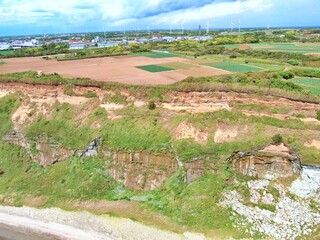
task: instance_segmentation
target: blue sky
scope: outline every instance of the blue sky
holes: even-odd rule
[[[189,28],[195,28],[199,25],[205,27],[208,23],[211,28],[229,28],[232,23],[237,26],[240,18],[242,27],[257,27],[306,26],[320,26],[320,0],[63,0],[0,0],[0,36],[13,35],[44,34],[57,33],[102,31],[125,30],[145,30],[149,25],[149,29],[170,28],[174,29]]]

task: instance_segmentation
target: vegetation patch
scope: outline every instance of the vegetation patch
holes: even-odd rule
[[[320,78],[295,78],[291,80],[290,81],[300,86],[314,94],[320,96]]]
[[[248,44],[251,48],[258,49],[263,49],[271,51],[279,51],[296,53],[300,53],[302,54],[319,52],[320,50],[320,46],[314,45],[299,45],[292,43],[268,43],[254,43],[252,44]]]
[[[167,52],[157,52],[153,51],[151,52],[141,52],[132,54],[132,56],[140,56],[152,58],[163,58],[176,57],[180,55],[176,54],[175,54]]]
[[[5,64],[5,62],[0,62],[0,66],[1,65]]]
[[[264,69],[248,65],[235,63],[233,62],[216,62],[214,63],[210,63],[204,64],[211,67],[212,67],[221,69],[233,72],[244,73],[256,71],[260,71]]]
[[[12,50],[2,50],[1,52],[0,50],[0,55],[8,55],[14,53],[14,51]]]
[[[137,68],[150,72],[162,72],[174,70],[176,69],[171,68],[158,65],[147,65],[143,66],[138,66]]]
[[[1,121],[0,128],[0,140],[4,135],[5,133],[11,130],[12,130],[13,126],[11,119],[11,115],[19,106],[21,102],[21,101],[18,96],[20,94],[13,94],[0,98],[0,123]]]

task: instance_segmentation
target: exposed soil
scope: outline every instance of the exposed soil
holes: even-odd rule
[[[174,133],[174,137],[179,140],[180,139],[186,139],[191,138],[200,143],[200,144],[204,144],[207,143],[209,134],[208,133],[208,132],[203,131],[197,127],[190,123],[186,122],[183,122],[179,124]]]
[[[200,66],[190,69],[182,69],[164,72],[153,73],[136,68],[138,66],[154,64],[163,64],[179,62],[189,62],[185,59],[176,57],[159,59],[155,58],[123,56],[120,57],[107,57],[97,58],[66,61],[44,60],[39,57],[16,58],[6,59],[6,64],[0,67],[0,73],[11,73],[29,71],[40,71],[45,74],[59,73],[60,74],[67,77],[86,77],[94,80],[108,82],[117,82],[129,84],[145,85],[171,84],[184,79],[189,76],[207,76],[229,74],[230,72],[204,66]]]
[[[231,126],[226,124],[222,122],[218,122],[218,127],[214,135],[214,142],[220,144],[224,143],[225,142],[229,142],[233,141],[237,137],[239,133],[238,128],[237,126]]]
[[[122,109],[126,106],[122,104],[109,103],[105,103],[107,104],[101,104],[100,107],[105,109],[106,110],[108,114],[108,118],[112,120],[120,119],[124,116],[122,116],[115,114],[115,111],[118,110]]]
[[[314,147],[319,150],[320,150],[320,140],[313,139],[312,141],[308,142],[307,141],[304,145],[307,147]]]
[[[250,46],[249,46],[245,44],[240,44],[239,47],[239,49],[244,50],[250,49]]]

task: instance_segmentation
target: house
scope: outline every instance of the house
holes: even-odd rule
[[[69,49],[74,49],[72,50],[79,49],[84,49],[88,47],[88,45],[84,43],[74,43],[69,45]]]
[[[98,43],[98,48],[115,47],[118,46],[118,43],[114,42],[107,42],[105,43]]]

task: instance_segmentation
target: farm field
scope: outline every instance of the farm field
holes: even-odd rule
[[[15,52],[12,50],[2,50],[1,52],[0,50],[0,55],[7,55],[13,53],[11,52]]]
[[[158,65],[146,65],[144,66],[138,66],[137,68],[150,72],[161,72],[175,70],[172,68],[170,68]]]
[[[320,79],[318,78],[295,78],[290,81],[292,82],[299,85],[309,91],[316,95],[320,96]]]
[[[204,64],[211,67],[212,67],[221,69],[232,72],[244,73],[252,71],[259,71],[264,70],[264,69],[257,67],[252,66],[244,64],[242,64],[231,62],[216,62],[214,63],[210,63]]]
[[[151,58],[164,58],[175,57],[179,56],[178,54],[174,54],[165,52],[145,52],[141,53],[135,53],[130,55],[133,56],[137,56],[137,57],[139,56]]]
[[[184,59],[175,57],[165,58],[156,58],[125,56],[120,56],[118,57],[106,57],[66,61],[44,60],[39,57],[16,58],[4,59],[0,59],[0,62],[6,62],[6,64],[2,65],[1,64],[0,73],[10,73],[32,71],[41,71],[45,74],[57,73],[63,76],[76,78],[79,77],[89,78],[94,80],[106,82],[116,82],[128,84],[135,84],[139,85],[144,84],[171,84],[184,79],[189,76],[174,71],[158,72],[150,72],[137,68],[139,66],[164,64],[174,62],[184,61]]]
[[[189,69],[193,67],[193,64],[191,63],[177,62],[173,62],[171,63],[167,63],[158,65],[160,66],[172,69]]]
[[[249,48],[257,50],[281,51],[286,52],[299,53],[303,54],[314,53],[320,53],[320,44],[308,44],[298,43],[300,44],[292,43],[255,43],[253,44],[247,44],[245,45]],[[223,46],[229,49],[236,48],[241,48],[241,44],[228,44]]]
[[[199,64],[190,59],[179,57],[157,58],[152,58],[140,56],[120,56],[116,57],[106,57],[66,61],[46,60],[36,57],[0,59],[0,62],[6,62],[6,64],[1,65],[0,74],[5,73],[11,73],[33,71],[41,71],[45,74],[50,74],[57,73],[65,77],[70,77],[75,78],[79,77],[84,78],[89,78],[93,80],[107,82],[115,82],[138,85],[148,85],[171,84],[185,79],[190,76],[194,77],[205,76],[212,76],[232,74],[230,71],[217,68],[209,67],[204,64]]]

